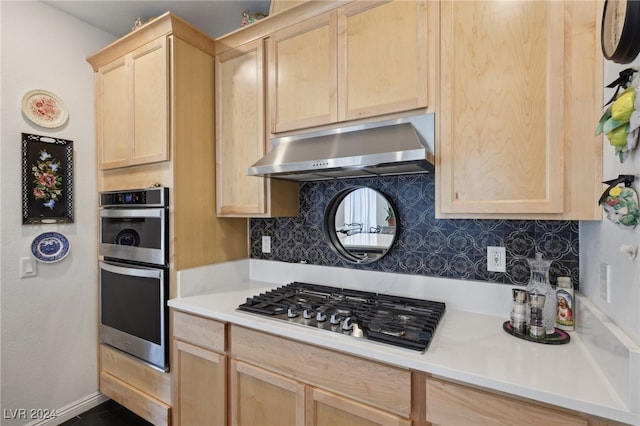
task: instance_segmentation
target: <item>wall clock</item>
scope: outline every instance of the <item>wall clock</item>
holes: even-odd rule
[[[624,64],[632,62],[636,57],[640,51],[640,1],[636,0],[606,0],[603,12],[601,31],[601,45],[603,54],[605,58],[617,63]]]

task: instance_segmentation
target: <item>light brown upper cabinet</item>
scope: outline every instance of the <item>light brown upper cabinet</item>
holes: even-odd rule
[[[104,170],[136,165],[165,161],[169,159],[169,45],[166,37],[160,37],[97,69],[95,76],[96,92],[98,159],[100,169]]]
[[[601,4],[595,2],[484,1],[480,2],[442,1],[440,5],[440,94],[436,117],[436,216],[446,218],[475,218],[564,219],[585,220],[602,218],[597,203],[602,177],[601,141],[593,135],[601,112],[602,98],[602,59],[599,49],[598,29]]]
[[[89,56],[87,60],[93,68],[95,77],[96,131],[98,162],[97,191],[143,188],[158,184],[170,189],[169,208],[170,297],[177,297],[176,273],[180,270],[247,257],[247,220],[221,220],[215,215],[216,203],[215,114],[214,82],[215,44],[213,39],[174,14],[167,12]]]
[[[298,212],[298,182],[293,182],[250,176],[246,175],[247,168],[264,156],[267,151],[267,135],[265,127],[265,116],[264,41],[259,39],[226,51],[216,56],[216,160],[217,212],[218,216],[239,217],[297,216]]]
[[[391,1],[387,2],[354,2],[342,7],[275,32],[270,39],[269,52],[269,98],[271,113],[271,132],[276,133],[414,109],[427,106],[428,68],[428,48],[427,1]]]
[[[366,2],[355,2],[338,10],[338,112],[339,120],[348,120],[414,109],[427,106],[427,68],[428,64],[427,31],[427,6],[425,2],[417,1],[394,1],[386,3],[373,5]]]

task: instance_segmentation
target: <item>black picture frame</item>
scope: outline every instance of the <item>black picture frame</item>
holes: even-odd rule
[[[22,133],[22,206],[23,224],[73,223],[73,141],[46,136]]]

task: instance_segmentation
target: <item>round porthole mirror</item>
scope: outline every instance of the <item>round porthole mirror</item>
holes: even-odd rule
[[[382,193],[367,187],[353,187],[344,190],[335,195],[329,203],[324,216],[324,232],[330,243],[331,248],[341,257],[349,262],[361,264],[370,263],[376,261],[385,255],[394,243],[397,235],[396,227],[397,213],[390,201]]]

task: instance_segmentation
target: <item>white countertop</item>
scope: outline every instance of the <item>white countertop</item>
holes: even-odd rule
[[[630,410],[611,385],[606,375],[590,355],[579,333],[572,331],[570,343],[562,345],[549,345],[526,341],[507,334],[501,327],[506,318],[452,309],[448,307],[437,328],[432,342],[424,354],[409,350],[277,320],[235,310],[248,297],[273,288],[275,284],[252,281],[225,283],[225,290],[169,300],[169,307],[320,346],[407,368],[426,372],[446,379],[479,386],[602,417],[631,424],[640,424],[640,416]]]

